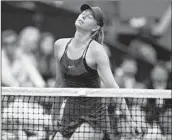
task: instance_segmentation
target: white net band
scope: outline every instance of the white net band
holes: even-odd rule
[[[76,96],[97,97],[122,97],[129,98],[127,97],[138,98],[162,98],[167,99],[172,98],[171,90],[151,89],[113,89],[115,88],[109,89],[105,89],[85,88],[32,88],[6,87],[2,87],[2,95],[23,95],[27,96],[28,94],[28,93],[33,96],[73,96],[77,97]]]

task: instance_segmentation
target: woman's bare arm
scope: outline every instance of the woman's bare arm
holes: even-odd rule
[[[61,56],[60,55],[61,48],[63,44],[62,45],[62,40],[60,39],[58,40],[54,43],[54,53],[56,64],[56,79],[54,87],[59,88],[57,87],[62,87],[63,83],[63,80],[61,70],[59,61]]]
[[[96,46],[93,52],[94,57],[97,65],[97,70],[100,77],[107,89],[108,88],[119,88],[119,87],[114,78],[110,67],[109,59],[103,47],[101,46]],[[130,113],[128,107],[124,98],[113,98],[113,100],[117,105],[118,106],[121,108],[122,112],[126,115],[126,119],[129,121],[131,120]]]

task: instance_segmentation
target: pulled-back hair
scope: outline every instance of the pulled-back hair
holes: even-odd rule
[[[94,32],[92,32],[91,37],[92,35],[92,39],[93,39],[98,42],[98,43],[103,44],[104,40],[104,34],[103,27],[100,28],[100,29]]]

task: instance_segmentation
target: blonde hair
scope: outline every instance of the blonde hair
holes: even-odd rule
[[[104,31],[102,26],[101,28],[94,32],[92,32],[91,37],[92,35],[92,39],[93,39],[98,42],[98,43],[103,44],[104,40]]]

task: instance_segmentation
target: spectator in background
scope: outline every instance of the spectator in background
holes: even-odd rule
[[[28,49],[29,46],[25,47],[23,47],[26,42],[27,45],[27,40],[25,43],[23,40],[22,44],[24,45],[18,44],[18,42],[19,40],[11,37],[17,34],[13,31],[13,33],[9,33],[8,29],[7,31],[4,31],[2,35],[4,36],[3,38],[4,46],[3,44],[2,57],[2,85],[5,86],[10,86],[37,87],[44,87],[45,85],[45,83],[43,79],[39,73],[33,62],[30,58],[25,52],[25,49]]]
[[[168,72],[163,63],[159,63],[155,65],[152,70],[151,73],[149,82],[147,83],[147,87],[150,89],[167,89],[168,87],[168,83],[167,85],[168,79]],[[150,109],[147,109],[147,121],[152,125],[152,129],[154,127],[159,127],[159,117],[162,116],[166,109],[169,108],[169,103],[168,106],[165,110],[164,106],[165,107],[167,103],[165,100],[161,99],[149,99],[146,107]],[[165,119],[164,122],[166,122]],[[155,111],[152,111],[153,110]]]
[[[35,33],[39,33],[33,28],[29,27],[21,31],[19,36],[14,32],[16,31],[8,30],[3,31],[2,36],[2,42],[3,46],[2,53],[2,84],[3,86],[28,87],[44,87],[45,83],[42,77],[36,67],[36,61],[34,61],[35,56],[33,55],[35,50],[36,50],[36,46],[38,39]],[[9,98],[5,96],[3,100],[9,102],[2,102],[2,108],[4,113],[5,111],[3,110],[7,110],[14,107],[7,108],[11,105],[13,106],[15,102],[15,100],[20,100],[20,102],[18,101],[20,107],[25,101],[26,103],[27,99],[22,99],[22,97],[19,97]],[[24,133],[23,128],[18,128],[20,129],[15,131],[17,132],[11,133],[11,138],[7,137],[7,139],[26,140],[27,138],[25,134]],[[10,136],[10,132],[8,131],[3,131],[4,139],[6,135]],[[16,109],[18,110],[14,109],[11,111],[29,111],[23,107],[23,110],[19,109],[21,108]],[[16,123],[14,118],[6,121],[8,124],[10,120],[12,124]],[[10,114],[6,113],[7,117],[3,117],[8,119],[9,115]],[[21,118],[21,114],[17,113],[15,114],[19,115]],[[27,115],[29,114],[27,113],[23,113]],[[20,120],[24,120],[26,119],[22,119]],[[40,118],[40,113],[39,116]]]
[[[169,101],[168,107],[163,109],[159,116],[159,120],[161,129],[163,133],[163,135],[165,135],[167,139],[167,140],[171,140],[172,138],[172,133],[171,135],[172,129],[172,107],[169,106],[172,102],[172,100],[169,100]]]
[[[116,75],[114,75],[117,82],[121,88],[137,88],[141,89],[145,88],[145,85],[140,82],[136,80],[136,76],[138,68],[137,67],[137,63],[133,58],[129,57],[125,57],[123,60],[123,61],[120,67],[116,69],[115,74]],[[141,101],[138,99],[133,99],[129,100],[128,98],[128,101],[131,106],[134,105],[144,105],[146,102],[147,101],[142,99]]]
[[[38,49],[40,38],[41,35],[39,29],[35,27],[31,26],[28,26],[24,28],[19,34],[19,47],[21,48],[22,52],[23,53],[29,58],[36,67],[38,67],[38,61],[37,56],[38,58],[38,51],[39,53]]]
[[[6,47],[8,45],[12,45],[16,43],[18,39],[18,34],[14,31],[10,29],[6,29],[8,30],[4,30],[2,33],[2,48]]]
[[[155,64],[157,61],[157,55],[156,50],[151,46],[153,45],[144,42],[138,39],[134,40],[133,40],[130,45],[129,50],[133,56],[140,58],[152,64]]]
[[[158,65],[154,65],[156,66],[152,69],[151,74],[150,85],[149,83],[148,88],[155,89],[167,89],[168,73],[167,68],[166,70],[165,65],[161,64],[156,64]]]
[[[55,37],[53,36],[54,35],[48,32],[43,32],[45,33],[42,33],[40,41],[39,50],[39,59],[38,57],[39,62],[38,67],[39,71],[43,77],[46,82],[48,79],[53,77],[53,75],[50,68],[52,56],[53,56],[53,46],[55,39]]]
[[[172,55],[169,60],[165,62],[165,66],[168,72],[168,83],[167,81],[168,85],[167,83],[167,89],[172,89],[172,80],[171,82],[172,76],[172,62],[171,64],[172,60]]]
[[[160,121],[159,125],[161,126],[161,131],[162,129],[163,134],[167,135],[168,139],[171,139],[172,135],[168,135],[172,132],[172,107],[171,105],[172,101],[171,99],[167,99],[161,100],[163,99],[157,99],[155,102],[155,106],[157,114],[156,113],[157,117],[159,123]],[[155,89],[171,89],[170,80],[171,80],[170,75],[171,74],[167,71],[170,70],[170,67],[171,66],[167,67],[167,63],[159,63],[161,64],[157,64],[153,69],[151,75],[152,83],[151,81],[150,87],[154,88]],[[165,69],[168,68],[169,68],[169,69]],[[170,65],[172,64],[168,64]]]
[[[126,58],[125,56],[120,67],[115,70],[114,76],[118,84],[121,88],[145,88],[145,86],[141,83],[136,80],[136,76],[138,68],[137,67],[137,62],[132,58],[128,56]],[[131,113],[131,115],[134,121],[137,122],[142,129],[147,128],[145,127],[146,123],[145,118],[146,117],[145,113],[142,109],[142,105],[143,107],[146,103],[146,100],[140,99],[142,100],[137,99],[129,98],[131,99],[127,99],[128,106]],[[114,118],[112,123],[114,128],[117,130],[114,131],[118,131],[114,133],[118,133],[122,135],[127,133],[130,134],[130,129],[126,122],[125,118],[122,115],[122,114],[116,106],[115,108],[115,105],[111,105],[109,109],[111,114],[114,106],[114,113],[115,113]],[[125,136],[121,138],[128,139],[129,139],[128,135],[126,138]],[[116,127],[117,127],[117,129],[115,128]],[[121,129],[124,128],[126,129]],[[137,116],[136,114],[137,112]]]
[[[133,58],[129,57],[125,57],[120,67],[116,69],[114,74],[115,74],[114,76],[117,82],[121,88],[144,88],[144,85],[137,81],[135,77],[137,73],[137,63]]]
[[[54,57],[51,57],[50,63],[50,67],[49,68],[51,72],[52,76],[52,77],[48,79],[47,84],[48,87],[54,87],[55,82],[56,78],[55,79],[56,75],[56,59],[55,61]]]
[[[15,51],[17,48],[17,38],[18,36],[16,32],[12,30],[6,30],[2,32],[2,54],[1,52],[2,56],[2,86],[19,86],[19,83],[15,77],[13,76],[11,66],[13,62],[14,60],[15,62]]]
[[[168,73],[167,69],[166,69],[164,64],[162,63],[157,63],[159,64],[155,65],[151,72],[150,78],[151,78],[147,84],[147,87],[150,89],[167,89],[168,87],[168,83],[167,85],[168,81]],[[163,104],[162,100],[156,100],[157,107],[158,105],[160,108],[160,104],[162,106]]]

